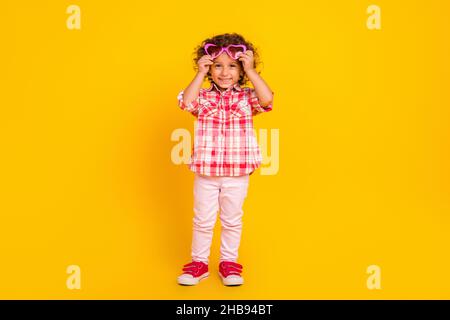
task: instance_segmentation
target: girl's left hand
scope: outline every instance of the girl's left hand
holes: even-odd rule
[[[244,71],[247,72],[254,69],[254,61],[253,52],[250,50],[248,50],[244,53],[239,53],[239,57],[238,60],[242,62]]]

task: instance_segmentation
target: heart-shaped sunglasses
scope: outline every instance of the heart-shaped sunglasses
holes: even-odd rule
[[[214,59],[224,52],[226,52],[231,58],[235,60],[239,57],[238,52],[245,53],[247,49],[245,45],[234,45],[232,44],[225,47],[218,46],[214,44],[208,43],[204,45],[204,49],[206,53],[212,57],[212,59]]]

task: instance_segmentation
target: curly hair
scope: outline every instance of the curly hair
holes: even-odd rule
[[[207,54],[204,49],[204,45],[207,43],[211,43],[220,46],[227,46],[231,44],[241,45],[242,44],[246,46],[248,51],[249,50],[253,51],[254,63],[254,67],[255,69],[259,66],[260,62],[258,51],[252,43],[245,40],[244,37],[236,33],[227,33],[215,36],[214,36],[203,41],[200,45],[196,47],[193,54],[194,58],[194,70],[198,72],[198,66],[197,64],[199,60],[203,55]],[[244,71],[240,77],[238,83],[240,86],[244,85],[249,81]],[[210,83],[212,84],[213,82],[210,72],[208,72],[207,76]],[[243,71],[243,66],[242,61],[236,60],[239,64]]]

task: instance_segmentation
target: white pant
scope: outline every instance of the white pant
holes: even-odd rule
[[[200,261],[208,263],[213,234],[213,230],[217,217],[217,213],[220,207],[220,216],[222,228],[221,233],[220,261],[237,261],[242,229],[243,202],[246,197],[249,183],[249,175],[238,176],[214,177],[201,175],[196,172],[194,180],[194,211],[195,215],[193,221],[192,258],[193,261]]]

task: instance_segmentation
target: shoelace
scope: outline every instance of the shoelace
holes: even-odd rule
[[[194,261],[185,265],[184,264],[183,271],[185,273],[190,274],[194,276],[197,274],[202,267],[203,265],[203,263]]]
[[[237,263],[231,262],[222,262],[220,266],[221,268],[222,274],[226,277],[228,277],[230,275],[236,275],[240,276],[241,272],[242,272],[243,266]]]

